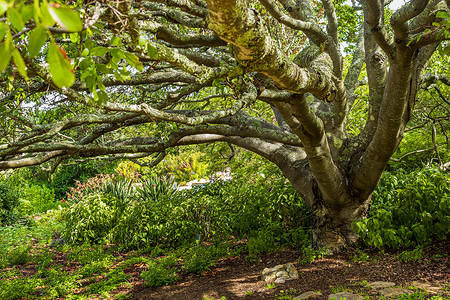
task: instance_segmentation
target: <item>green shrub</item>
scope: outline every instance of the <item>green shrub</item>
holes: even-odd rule
[[[78,202],[69,207],[63,214],[63,219],[66,225],[62,233],[64,240],[70,243],[98,243],[103,241],[109,237],[111,231],[118,222],[123,212],[124,202],[108,194],[98,193],[94,193],[84,197]]]
[[[147,282],[147,286],[151,287],[155,287],[160,286],[169,285],[177,281],[178,279],[175,268],[172,266],[176,265],[176,261],[172,256],[167,258],[159,259],[155,262],[150,263],[147,267],[146,270],[142,271],[141,276]]]
[[[160,201],[165,199],[173,195],[177,191],[174,187],[174,181],[165,177],[151,176],[141,182],[141,187],[138,188],[138,193],[140,198],[145,200],[148,199],[154,201]]]
[[[17,209],[19,205],[18,195],[13,187],[4,183],[0,183],[0,224],[1,226],[13,224],[18,218]]]
[[[20,192],[20,210],[22,215],[29,215],[35,213],[40,213],[48,211],[46,210],[54,209],[58,207],[59,203],[55,202],[55,194],[54,190],[44,185],[31,184],[33,185],[25,185],[21,187]]]
[[[62,199],[66,197],[69,190],[69,188],[76,186],[76,181],[85,181],[89,178],[101,173],[107,174],[112,173],[117,164],[115,161],[111,162],[103,161],[105,162],[97,161],[87,161],[83,162],[78,162],[74,164],[65,164],[60,166],[52,176],[51,181],[51,186],[55,191],[55,195],[56,199]]]
[[[254,254],[270,250],[261,248],[269,245],[287,245],[302,246],[310,242],[309,210],[297,193],[291,186],[283,181],[273,181],[269,184],[256,184],[249,186],[241,181],[219,182],[185,192],[175,192],[172,181],[162,178],[152,177],[144,181],[131,193],[132,183],[124,181],[122,185],[110,178],[97,177],[74,188],[71,198],[77,200],[64,215],[67,227],[65,236],[69,237],[69,242],[98,242],[107,237],[122,249],[147,249],[158,245],[164,248],[176,246],[188,246],[196,242],[200,242],[232,236],[250,239],[250,251]],[[85,194],[94,191],[104,191],[100,193]],[[269,241],[263,239],[270,236],[274,239]],[[109,196],[105,196],[105,190],[109,191]],[[109,188],[105,188],[108,184],[112,184]],[[118,197],[111,197],[112,193]]]
[[[373,202],[369,217],[356,223],[354,227],[356,233],[360,235],[366,244],[380,248],[385,247],[397,248],[402,246],[411,247],[428,243],[432,241],[446,238],[450,232],[450,184],[449,175],[437,168],[427,168],[422,170],[407,173],[400,170],[395,174],[387,172],[383,175],[379,186],[373,195]]]

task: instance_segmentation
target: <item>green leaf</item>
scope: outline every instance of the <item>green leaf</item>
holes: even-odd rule
[[[41,5],[40,8],[41,16],[42,20],[42,24],[45,26],[52,26],[56,23],[49,11],[45,0]]]
[[[3,40],[6,35],[7,29],[7,25],[5,23],[1,22],[0,23],[0,41]]]
[[[14,62],[17,67],[20,74],[27,80],[28,80],[27,72],[26,71],[26,67],[23,59],[19,51],[15,48],[14,49],[12,52]]]
[[[83,24],[78,13],[70,8],[63,6],[57,3],[51,3],[47,5],[49,13],[58,25],[62,28],[68,31],[73,32],[78,32],[82,30]]]
[[[99,71],[106,74],[112,74],[113,72],[113,70],[105,65],[106,64],[97,64],[96,66],[98,71]]]
[[[81,56],[84,57],[88,56],[90,52],[89,49],[86,48],[82,51]]]
[[[95,47],[90,50],[90,55],[93,56],[100,56],[104,55],[108,52],[108,48],[104,47]]]
[[[157,48],[152,45],[149,42],[147,49],[148,54],[152,60],[158,60],[158,55]]]
[[[449,19],[450,18],[450,14],[448,12],[444,11],[439,11],[438,13],[437,11],[436,17],[439,18]]]
[[[0,72],[2,72],[8,65],[11,58],[9,47],[10,46],[6,44],[8,43],[4,43],[0,45]]]
[[[40,50],[47,40],[48,37],[45,28],[42,26],[38,26],[30,32],[30,34],[28,46],[29,57],[34,57],[39,54]]]
[[[64,86],[68,87],[72,85],[75,81],[75,75],[74,75],[70,61],[65,51],[60,47],[54,43],[51,43],[48,52],[47,60],[49,64],[49,68],[52,79],[54,83],[57,87],[64,87]]]
[[[0,1],[0,16],[4,14],[7,11],[8,7],[8,3],[5,1]]]
[[[80,35],[77,33],[72,33],[68,36],[70,36],[70,39],[72,43],[79,43],[80,41]]]
[[[120,59],[124,59],[126,58],[124,53],[121,49],[115,48],[114,48],[110,50],[111,55],[116,58]]]
[[[22,17],[20,13],[17,9],[13,8],[11,9],[9,9],[7,13],[9,21],[11,22],[11,24],[16,31],[19,32],[22,30],[25,25],[25,24]]]
[[[129,52],[125,52],[125,58],[128,63],[133,67],[137,69],[138,71],[142,71],[143,69],[143,65],[139,60],[139,58],[135,55]]]
[[[31,5],[26,5],[22,7],[21,6],[20,13],[24,22],[26,23],[33,18],[34,14],[34,7]]]
[[[120,46],[122,43],[121,39],[119,37],[113,36],[110,41],[110,44],[113,46]]]

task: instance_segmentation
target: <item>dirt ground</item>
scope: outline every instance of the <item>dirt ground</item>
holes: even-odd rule
[[[220,262],[209,272],[201,276],[189,275],[183,276],[175,285],[155,288],[146,288],[142,282],[135,282],[131,291],[133,295],[130,299],[225,299],[267,299],[282,299],[283,295],[297,296],[306,291],[319,291],[324,295],[320,299],[328,299],[328,295],[337,292],[347,290],[369,296],[373,299],[379,299],[378,293],[365,286],[365,282],[380,281],[390,281],[401,287],[410,287],[413,281],[422,281],[440,287],[439,293],[445,299],[450,299],[450,243],[446,242],[424,251],[422,257],[416,261],[407,260],[411,257],[399,251],[382,254],[378,252],[368,253],[369,257],[353,250],[345,253],[328,256],[307,264],[300,264],[301,251],[287,250],[261,256],[258,262],[250,262],[243,258],[228,259]],[[299,273],[299,279],[276,285],[272,288],[265,282],[260,280],[260,273],[265,268],[288,262],[293,263]]]

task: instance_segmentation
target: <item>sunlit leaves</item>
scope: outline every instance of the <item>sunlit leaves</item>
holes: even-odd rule
[[[1,42],[6,35],[7,30],[8,28],[6,24],[1,22],[0,23],[0,40]]]
[[[95,47],[93,48],[89,51],[89,55],[94,56],[100,56],[104,55],[108,52],[108,48],[104,47]]]
[[[129,52],[125,52],[125,58],[128,63],[133,67],[137,69],[138,71],[142,71],[143,69],[143,65],[139,60],[139,58],[135,55]]]
[[[0,46],[0,72],[2,72],[8,65],[11,58],[9,47],[10,46],[6,43],[2,43]]]
[[[36,28],[31,31],[28,44],[28,48],[29,56],[33,57],[39,54],[39,52],[42,47],[46,42],[48,37],[45,28],[42,26],[37,26]]]
[[[51,15],[47,6],[45,2],[40,6],[41,20],[42,24],[46,26],[53,26],[55,23],[55,21]]]
[[[7,11],[7,15],[12,27],[17,31],[19,32],[20,31],[24,28],[25,24],[23,20],[22,16],[18,10],[19,9],[13,8],[12,8]]]
[[[63,49],[54,43],[51,43],[49,47],[47,56],[47,60],[49,64],[49,68],[50,74],[54,83],[58,87],[68,87],[72,85],[75,81],[75,76],[73,72],[71,63],[64,49]]]
[[[13,60],[18,69],[19,73],[26,79],[28,80],[25,63],[19,51],[15,48],[14,49],[12,52]]]
[[[67,7],[54,3],[48,4],[48,11],[51,16],[56,23],[62,28],[68,31],[73,32],[77,32],[82,30],[83,24],[80,18],[78,13]]]
[[[0,15],[2,15],[6,12],[8,8],[8,4],[7,2],[2,0],[1,2],[0,0]]]
[[[158,60],[158,53],[156,47],[152,46],[154,45],[148,44],[147,49],[148,55],[149,55],[151,59],[156,60]]]

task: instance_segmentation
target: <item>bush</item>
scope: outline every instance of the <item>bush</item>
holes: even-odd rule
[[[81,162],[83,163],[78,162],[74,164],[61,165],[53,175],[52,174],[51,186],[55,191],[56,199],[60,199],[65,198],[68,191],[70,187],[74,187],[77,180],[81,181],[85,181],[89,178],[91,178],[97,174],[102,173],[112,173],[117,163],[118,162],[107,162],[91,161]]]
[[[99,193],[95,193],[83,197],[79,202],[74,204],[63,213],[63,219],[66,224],[62,234],[65,241],[71,243],[98,243],[107,239],[112,230],[117,224],[122,214],[125,204],[120,200],[108,194]]]
[[[366,244],[380,248],[385,247],[398,248],[402,246],[411,247],[446,238],[450,232],[450,183],[448,174],[437,168],[428,168],[408,173],[400,170],[396,173],[385,172],[376,191],[373,195],[373,202],[369,217],[356,223],[354,227],[356,233],[360,235]]]
[[[0,183],[0,224],[1,226],[13,224],[18,218],[17,209],[19,205],[19,200],[18,196],[13,187],[3,183]]]
[[[48,211],[46,210],[54,209],[58,207],[59,203],[55,202],[55,194],[54,190],[43,185],[32,184],[34,185],[24,185],[20,190],[20,210],[22,215],[29,215],[35,213],[40,213]]]
[[[67,223],[66,236],[73,242],[97,242],[106,237],[111,237],[114,243],[124,249],[147,249],[158,245],[162,247],[187,246],[200,242],[232,236],[251,239],[249,251],[256,253],[269,251],[268,245],[282,246],[288,244],[302,246],[310,241],[309,211],[306,205],[290,185],[282,181],[273,181],[269,184],[255,184],[250,187],[242,181],[219,182],[185,192],[175,192],[172,181],[162,178],[152,177],[135,185],[125,181],[117,181],[105,176],[98,176],[85,183],[80,183],[69,198],[80,199],[64,214]],[[91,191],[95,194],[85,196]],[[264,237],[272,237],[269,241]],[[138,187],[132,192],[133,186]],[[117,196],[112,198],[111,193]],[[114,187],[104,188],[109,185]]]

